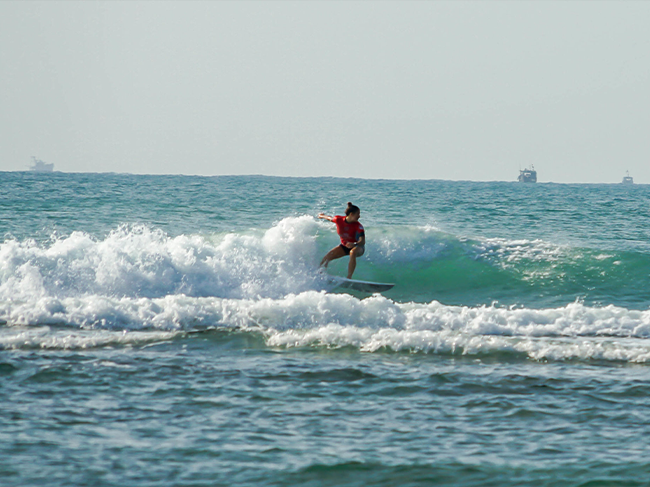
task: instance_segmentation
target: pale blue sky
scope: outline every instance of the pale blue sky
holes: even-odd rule
[[[33,154],[63,171],[218,175],[227,174],[493,180],[515,180],[520,168],[534,163],[542,182],[620,182],[627,168],[636,181],[650,183],[650,2],[131,2],[1,1],[0,6],[0,170],[23,170]]]

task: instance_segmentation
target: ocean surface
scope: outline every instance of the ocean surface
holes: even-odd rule
[[[313,178],[142,176],[132,175],[0,172],[0,484],[4,486],[255,486],[578,485],[647,485],[650,477],[650,186],[537,184]],[[360,206],[368,243],[354,277],[396,284],[381,296],[331,290],[316,268],[323,255],[338,243],[333,223],[316,220],[317,213],[341,214],[348,200]],[[346,275],[347,257],[330,264],[330,274]]]

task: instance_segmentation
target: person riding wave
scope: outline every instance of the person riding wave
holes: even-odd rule
[[[360,208],[348,201],[344,216],[338,215],[333,217],[320,213],[317,218],[327,220],[336,224],[338,236],[340,236],[341,244],[329,251],[322,259],[320,266],[326,268],[330,261],[349,255],[350,259],[348,266],[348,273],[347,278],[351,279],[356,267],[356,258],[362,256],[365,251],[365,234],[363,225],[359,222],[360,214]]]

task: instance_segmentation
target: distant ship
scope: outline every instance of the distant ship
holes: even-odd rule
[[[30,166],[30,171],[39,172],[52,172],[54,167],[54,163],[47,163],[32,156],[32,166]]]
[[[518,176],[518,180],[519,182],[528,183],[536,183],[537,181],[537,175],[536,170],[535,170],[533,165],[532,164],[530,169],[528,169],[520,170],[520,175]]]
[[[629,176],[629,171],[625,171],[627,175],[623,178],[622,183],[623,184],[634,184],[633,177]]]

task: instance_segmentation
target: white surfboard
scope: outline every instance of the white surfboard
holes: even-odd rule
[[[327,280],[334,285],[333,289],[340,288],[346,288],[369,293],[378,293],[386,291],[392,288],[395,285],[391,283],[383,283],[364,281],[356,280],[335,276],[327,276]]]

